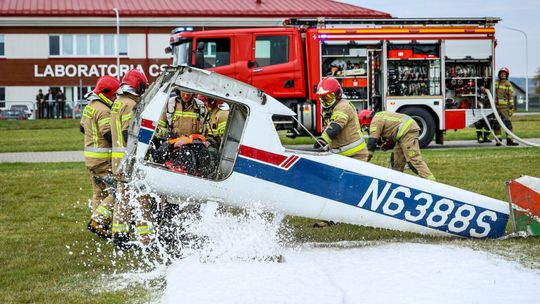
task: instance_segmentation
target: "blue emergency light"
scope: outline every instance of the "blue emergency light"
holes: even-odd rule
[[[187,31],[193,31],[193,27],[179,27],[175,28],[172,32],[174,34],[175,34]]]

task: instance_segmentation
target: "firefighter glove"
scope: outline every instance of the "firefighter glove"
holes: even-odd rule
[[[316,142],[313,147],[315,149],[321,149],[326,150],[327,142],[323,139],[324,138],[318,137]]]

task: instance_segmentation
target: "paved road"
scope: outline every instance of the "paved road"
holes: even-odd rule
[[[32,163],[39,162],[43,163],[66,162],[80,162],[84,161],[84,156],[83,151],[57,151],[55,152],[29,152],[7,153],[0,153],[0,163],[8,163],[21,162]]]
[[[31,152],[9,153],[0,153],[0,163],[8,163],[21,162],[32,163],[39,162],[44,163],[67,162],[83,162],[84,158],[83,151],[60,151],[56,152]],[[458,141],[448,141],[443,145],[431,144],[427,149],[439,149],[462,148],[472,148],[476,147],[489,148],[501,148],[495,146],[495,143],[489,143],[479,144],[474,140],[462,140]],[[536,144],[540,144],[540,138],[525,139]],[[308,148],[311,146],[303,145],[301,147]],[[523,146],[521,144],[518,148]]]

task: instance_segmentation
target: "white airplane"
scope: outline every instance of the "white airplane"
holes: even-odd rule
[[[269,210],[295,216],[433,235],[479,238],[497,238],[504,234],[510,214],[509,203],[475,193],[328,152],[298,150],[282,146],[272,119],[274,115],[295,116],[291,110],[275,99],[254,87],[230,78],[212,72],[184,66],[167,68],[150,88],[137,108],[131,127],[124,167],[128,175],[140,177],[155,193],[182,198],[216,202],[237,207],[246,207],[254,204],[261,205]],[[227,127],[219,149],[219,161],[216,165],[214,178],[207,178],[174,171],[153,161],[150,152],[158,120],[165,108],[173,87],[219,99],[229,103],[230,109]]]

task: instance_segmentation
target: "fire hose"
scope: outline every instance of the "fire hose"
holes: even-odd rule
[[[497,110],[496,111],[496,106],[492,95],[490,91],[486,89],[485,91],[488,97],[490,104],[491,108],[494,110],[493,113],[499,125],[503,128],[507,135],[509,135],[518,142],[524,145],[529,146],[536,147],[540,147],[540,144],[533,143],[520,138],[507,128],[507,127],[503,122]],[[494,133],[486,116],[483,111],[483,106],[480,102],[481,113],[491,133],[494,137],[497,142],[500,143],[499,139]]]

